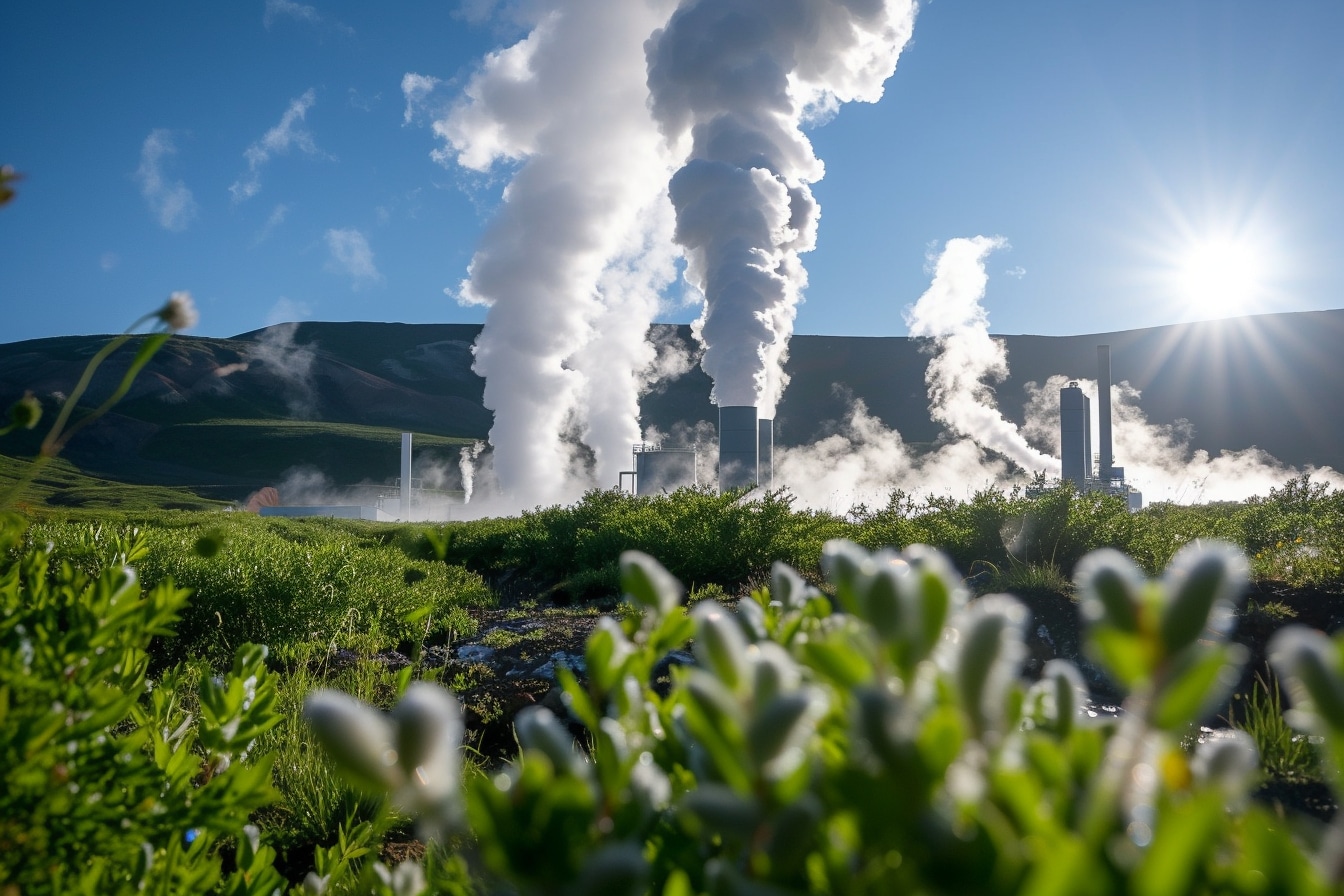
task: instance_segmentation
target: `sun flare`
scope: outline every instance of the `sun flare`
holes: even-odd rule
[[[1176,265],[1174,286],[1177,299],[1197,313],[1221,316],[1249,311],[1265,293],[1267,269],[1264,249],[1247,239],[1226,235],[1211,235],[1192,241],[1181,254]]]

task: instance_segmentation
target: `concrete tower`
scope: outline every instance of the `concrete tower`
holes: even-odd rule
[[[753,406],[720,406],[719,439],[719,487],[721,491],[758,484],[759,480],[759,454],[758,443],[759,435],[757,409]]]
[[[1075,380],[1060,390],[1060,409],[1062,478],[1073,483],[1079,492],[1084,491],[1092,472],[1092,453],[1090,437],[1090,401]]]

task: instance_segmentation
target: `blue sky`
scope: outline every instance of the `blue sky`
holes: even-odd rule
[[[795,328],[801,334],[903,335],[903,311],[929,286],[928,254],[956,236],[999,235],[1010,244],[990,257],[986,306],[996,333],[1072,334],[1151,326],[1224,314],[1344,307],[1344,187],[1339,160],[1344,154],[1344,5],[1335,0],[1135,2],[1120,5],[1061,0],[976,3],[929,0],[880,104],[849,104],[809,134],[828,173],[813,189],[823,209],[817,249],[803,257],[811,279]],[[254,1],[242,3],[27,4],[8,10],[0,58],[5,97],[0,160],[24,173],[16,200],[0,212],[4,260],[2,341],[119,330],[174,290],[191,290],[203,315],[196,334],[228,336],[285,319],[479,322],[483,309],[459,307],[443,290],[459,284],[506,180],[436,163],[438,142],[422,116],[407,124],[401,84],[408,71],[435,77],[460,91],[485,54],[523,35],[497,4]],[[698,310],[680,306],[662,318],[688,322]]]

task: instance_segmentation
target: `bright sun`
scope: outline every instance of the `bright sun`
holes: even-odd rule
[[[1175,272],[1175,290],[1180,301],[1186,303],[1193,311],[1221,316],[1235,314],[1249,310],[1264,293],[1266,276],[1264,251],[1248,240],[1231,236],[1215,235],[1195,240],[1187,247],[1178,260]]]

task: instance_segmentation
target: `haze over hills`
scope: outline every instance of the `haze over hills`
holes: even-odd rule
[[[180,486],[219,498],[241,499],[258,487],[277,484],[294,468],[317,470],[336,485],[388,482],[398,474],[398,432],[415,432],[418,456],[439,472],[443,487],[456,488],[457,451],[487,437],[493,415],[482,405],[483,380],[470,369],[478,324],[308,323],[280,325],[228,338],[174,337],[145,370],[117,411],[79,435],[63,455],[88,473],[120,481]],[[1140,390],[1139,405],[1152,424],[1189,423],[1189,448],[1211,452],[1259,447],[1287,465],[1344,467],[1344,422],[1338,391],[1344,380],[1344,310],[1277,314],[1069,337],[1003,336],[1011,373],[993,389],[1005,417],[1021,425],[1028,413],[1028,383],[1044,384],[1051,375],[1088,379],[1096,377],[1096,345],[1111,345],[1114,379]],[[774,430],[778,447],[802,446],[832,432],[851,412],[855,398],[909,444],[934,443],[943,431],[930,415],[924,375],[929,356],[918,341],[903,337],[841,337],[793,336],[786,371],[791,381],[778,408]],[[0,345],[0,400],[7,404],[30,389],[50,408],[75,385],[85,365],[107,337],[56,337]],[[717,419],[709,379],[697,365],[676,379],[659,383],[642,401],[642,425],[676,436]],[[88,393],[96,401],[113,389],[133,354],[125,350],[107,361]],[[683,353],[695,352],[688,326],[659,325],[658,341]],[[0,440],[0,453],[31,456],[38,439],[28,434]]]

